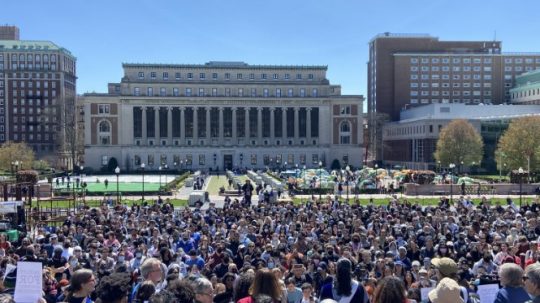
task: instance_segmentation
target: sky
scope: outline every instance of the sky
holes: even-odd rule
[[[108,82],[120,82],[123,72],[121,63],[203,64],[210,61],[241,61],[251,64],[292,65],[328,65],[327,76],[331,83],[342,85],[342,94],[367,95],[367,79],[368,43],[376,35],[384,32],[429,34],[443,40],[499,40],[503,42],[503,52],[540,52],[538,9],[540,5],[538,0],[511,1],[505,0],[381,0],[377,1],[313,0],[200,0],[196,1],[170,0],[49,0],[0,0],[0,24],[17,25],[20,29],[20,37],[24,40],[49,40],[71,51],[77,59],[77,93],[106,92]]]

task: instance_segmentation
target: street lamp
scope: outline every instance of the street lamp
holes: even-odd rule
[[[319,184],[320,182],[319,191],[319,201],[321,201],[322,184],[322,165],[323,165],[322,161],[319,161]]]
[[[450,201],[452,204],[453,200],[453,177],[452,175],[454,167],[455,169],[455,165],[454,163],[450,163],[449,166],[451,183],[450,181]]]
[[[438,164],[438,173],[441,174],[441,162],[439,159]]]
[[[168,169],[168,165],[166,164],[164,165],[165,175],[164,173],[165,177],[165,186],[167,186],[167,179]]]
[[[84,170],[84,166],[82,164],[80,167],[80,172],[81,184],[82,192],[83,204],[85,204],[85,199],[86,189],[87,185],[84,182],[84,178],[83,180],[84,174],[83,175]]]
[[[287,162],[284,162],[284,169],[282,170],[287,170]]]
[[[144,185],[144,173],[145,165],[143,162],[140,167],[141,167],[142,175],[142,203],[144,203],[144,196],[145,192]]]
[[[350,167],[348,164],[346,167],[346,177],[347,185],[346,183],[347,189],[347,197],[346,199],[348,203],[349,201],[349,181],[350,171]]]
[[[158,168],[159,172],[159,188],[161,191],[161,177],[162,167],[161,164]]]
[[[116,179],[117,179],[116,181],[117,185],[116,183],[117,191],[117,205],[120,201],[119,190],[119,180],[120,168],[117,166],[115,169]]]
[[[519,177],[520,191],[519,189],[520,193],[520,209],[521,211],[522,203],[522,178],[524,171],[522,167],[519,167],[518,171]]]

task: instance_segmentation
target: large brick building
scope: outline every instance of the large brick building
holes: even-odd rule
[[[31,146],[39,157],[48,155],[61,157],[62,161],[59,165],[70,168],[73,161],[69,151],[69,145],[74,137],[74,116],[76,89],[76,59],[69,51],[49,41],[18,40],[18,29],[14,27],[0,27],[1,37],[12,39],[6,40],[0,40],[0,144],[7,141],[24,142]]]
[[[511,102],[510,89],[514,86],[515,77],[525,72],[540,68],[540,53],[502,53],[502,43],[498,41],[442,41],[435,37],[427,35],[407,35],[385,33],[374,37],[369,44],[368,81],[368,125],[372,156],[377,159],[382,159],[382,135],[376,121],[381,120],[398,121],[401,110],[420,105],[442,103],[485,104],[499,104]]]
[[[79,101],[84,108],[85,152],[85,167],[100,169],[116,161],[123,170],[135,170],[144,162],[148,169],[156,169],[161,166],[201,169],[218,169],[239,167],[258,168],[282,166],[318,167],[319,162],[328,167],[335,158],[342,164],[361,165],[362,157],[362,96],[343,96],[339,85],[331,85],[326,76],[327,66],[279,66],[251,65],[241,62],[210,62],[202,65],[134,64],[123,64],[124,76],[120,83],[111,83],[107,94],[85,94]]]

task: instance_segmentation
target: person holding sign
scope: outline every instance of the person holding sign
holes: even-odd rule
[[[73,275],[70,280],[70,284],[67,297],[66,303],[93,303],[89,296],[94,290],[96,286],[96,279],[91,270],[85,269],[81,269],[76,271],[75,271]]]

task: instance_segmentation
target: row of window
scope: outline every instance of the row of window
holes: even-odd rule
[[[432,75],[426,74],[419,75],[417,74],[411,74],[410,77],[411,80],[419,80],[417,79],[426,80],[440,80],[438,79],[447,80],[462,80],[460,79],[467,80],[473,79],[476,80],[492,80],[492,75],[490,74],[484,74],[482,77],[482,74],[453,74],[451,78],[449,74],[441,74],[443,75],[435,74],[430,74]],[[509,75],[511,80],[512,79],[512,75]]]
[[[11,54],[11,61],[28,61],[29,63],[35,60],[35,62],[48,61],[49,61],[49,57],[51,62],[56,62],[57,57],[55,54],[51,54],[50,56],[47,54],[40,55],[40,54]],[[4,61],[4,55],[0,53],[0,61]]]
[[[287,73],[281,75],[277,73],[274,73],[271,75],[265,73],[257,74],[253,73],[245,74],[241,73],[237,73],[234,75],[237,80],[243,80],[245,76],[248,80],[266,80],[270,79],[277,80],[281,79],[288,80],[292,80],[291,74]],[[171,81],[173,76],[175,80],[180,80],[184,78],[189,80],[193,80],[196,76],[196,74],[191,72],[185,73],[175,72],[174,75],[171,72]],[[208,73],[209,77],[213,80],[231,80],[231,73],[217,74],[219,73]],[[138,79],[143,80],[146,76],[153,80],[158,79],[158,72],[150,72],[149,75],[145,75],[145,72],[140,71],[138,74]],[[295,74],[295,80],[304,80],[302,79],[314,80],[314,74],[307,74],[307,76],[300,73]],[[160,80],[170,80],[169,72],[162,72],[160,76]],[[198,73],[198,80],[207,80],[207,73]]]
[[[16,141],[20,140],[23,141],[27,141],[31,142],[36,141],[40,141],[44,140],[46,141],[51,140],[48,138],[51,138],[54,142],[56,139],[56,134],[52,134],[50,137],[47,133],[43,137],[39,134],[38,133],[35,137],[33,134],[21,134],[13,133],[13,139]],[[0,138],[1,141],[4,138]]]
[[[54,98],[51,102],[50,100],[45,98],[43,99],[21,99],[19,103],[19,99],[13,97],[12,101],[14,106],[18,105],[25,106],[27,105],[32,106],[45,106],[57,104],[56,103]],[[0,105],[3,105],[3,99],[0,99]]]
[[[411,88],[419,88],[417,87],[426,88],[430,87],[434,88],[438,88],[441,87],[446,88],[450,87],[450,83],[445,82],[445,83],[434,82],[430,83],[425,82],[419,83],[415,82],[411,82],[410,85]],[[452,87],[482,87],[482,86],[487,88],[492,87],[491,83],[490,82],[486,82],[482,83],[478,82],[469,83],[469,82],[462,83],[458,83],[454,82],[453,84],[452,82]]]
[[[477,90],[470,92],[472,91],[466,90],[463,91],[455,90],[451,92],[453,96],[461,96],[459,95],[468,96],[491,96],[492,92],[489,90],[485,90],[484,89],[483,94],[481,90]],[[411,91],[410,94],[412,97],[420,95],[423,96],[438,96],[440,95],[447,96],[451,95],[449,91],[443,91],[442,93],[438,91],[421,91],[420,93],[417,91]]]
[[[491,104],[492,100],[490,98],[486,98],[480,99],[481,98],[472,99],[472,100],[468,98],[460,99],[450,99],[452,100],[445,98],[441,99],[437,98],[430,99],[426,98],[421,98],[423,99],[410,99],[410,103],[412,104],[416,104],[443,103],[474,103],[478,104],[478,103],[482,102],[486,104]]]
[[[229,96],[248,97],[246,96],[255,97],[308,97],[307,90],[304,88],[297,89],[295,95],[295,89],[291,88],[287,89],[286,94],[282,93],[282,88],[277,88],[271,94],[270,89],[266,88],[258,91],[257,88],[246,89],[242,88],[235,89],[227,88],[222,89],[214,88],[209,89],[199,88],[195,95],[195,93],[192,88],[189,87],[184,89],[182,96],[190,97],[191,96],[197,96],[202,97],[207,96],[211,96],[215,97],[220,96],[231,97]],[[159,88],[159,93],[155,92],[153,87],[147,87],[145,96],[173,96],[177,97],[180,96],[180,88],[172,88],[172,90],[163,87]],[[141,96],[141,87],[134,87],[133,96]],[[313,88],[309,97],[318,97],[318,88]]]
[[[506,72],[510,72],[514,71],[518,72],[527,71],[531,71],[540,68],[540,66],[536,66],[536,68],[532,66],[524,66],[526,67],[517,66],[511,67],[513,66],[505,66],[504,71]]]
[[[41,88],[41,81],[13,81],[11,82],[14,89],[18,87],[23,88],[27,87],[32,89],[35,83],[36,88]],[[43,87],[45,88],[49,88],[49,82],[52,88],[56,88],[57,81],[50,81],[52,82],[47,81],[43,81]],[[3,82],[1,82],[3,86]]]
[[[492,58],[487,57],[485,58],[473,58],[474,59],[468,58],[452,58],[452,60],[449,59],[451,58],[430,58],[419,58],[410,58],[410,63],[413,64],[417,64],[420,62],[424,64],[429,63],[440,63],[447,64],[451,62],[455,64],[464,62],[463,63],[467,64],[473,62],[471,63],[479,64],[483,62],[485,64],[491,64],[492,62]]]
[[[22,90],[13,90],[12,93],[12,97],[19,97],[36,96],[41,96],[43,91],[39,90],[34,91],[30,90],[26,91]],[[56,97],[57,93],[55,89],[51,89],[51,97]],[[43,93],[43,97],[49,97],[49,91],[44,89]],[[0,95],[0,97],[4,95],[2,90],[2,95]]]
[[[38,63],[34,64],[36,65],[30,63],[25,65],[24,63],[16,64],[18,63],[12,63],[11,65],[11,69],[14,70],[18,69],[22,70],[26,69],[33,70],[31,69],[44,70],[57,70],[57,65],[55,64],[50,64],[50,65],[46,63],[42,65]],[[4,63],[0,62],[0,70],[6,69]]]
[[[488,57],[482,58],[431,58],[410,58],[410,64],[418,64],[419,62],[423,64],[432,63],[436,64],[439,63],[447,64],[451,62],[455,64],[463,63],[468,64],[472,63],[477,64],[483,63],[486,64],[492,64],[492,58]],[[503,63],[512,64],[510,63],[520,64],[524,63],[529,64],[535,63],[540,64],[540,58],[505,58]]]
[[[419,66],[421,67],[415,66],[410,66],[410,71],[414,72],[419,71],[419,70],[423,72],[434,71],[436,72],[441,71],[449,72],[448,71],[458,72],[463,71],[467,72],[472,70],[473,71],[478,72],[483,70],[485,72],[491,72],[493,67],[489,66],[472,66],[474,67],[468,66],[451,66],[453,67],[445,66],[440,67],[438,66]]]
[[[186,164],[188,166],[193,165],[193,161],[194,155],[191,154],[181,155],[173,155],[170,163],[169,160],[170,156],[161,154],[157,157],[154,155],[147,155],[146,157],[137,155],[134,156],[133,163],[135,167],[140,167],[142,163],[151,167],[155,165],[162,166],[167,165],[172,168],[173,167],[185,168]],[[267,154],[262,154],[262,165],[266,166],[281,165],[285,165],[287,162],[292,167],[296,161],[295,162],[296,154],[281,155],[283,154],[275,154],[271,155]],[[218,160],[217,154],[210,155],[204,154],[195,155],[198,160],[198,165],[202,166],[207,165],[207,155],[213,161],[208,165],[216,165]],[[244,164],[242,162],[248,159],[249,163],[255,166],[260,165],[257,154],[246,155],[240,154],[240,162],[237,164]],[[307,165],[307,154],[300,154],[298,157],[298,165]],[[319,164],[319,154],[311,154],[311,165],[318,166]],[[102,165],[108,165],[109,156],[102,156]],[[158,157],[159,162],[155,162]]]

